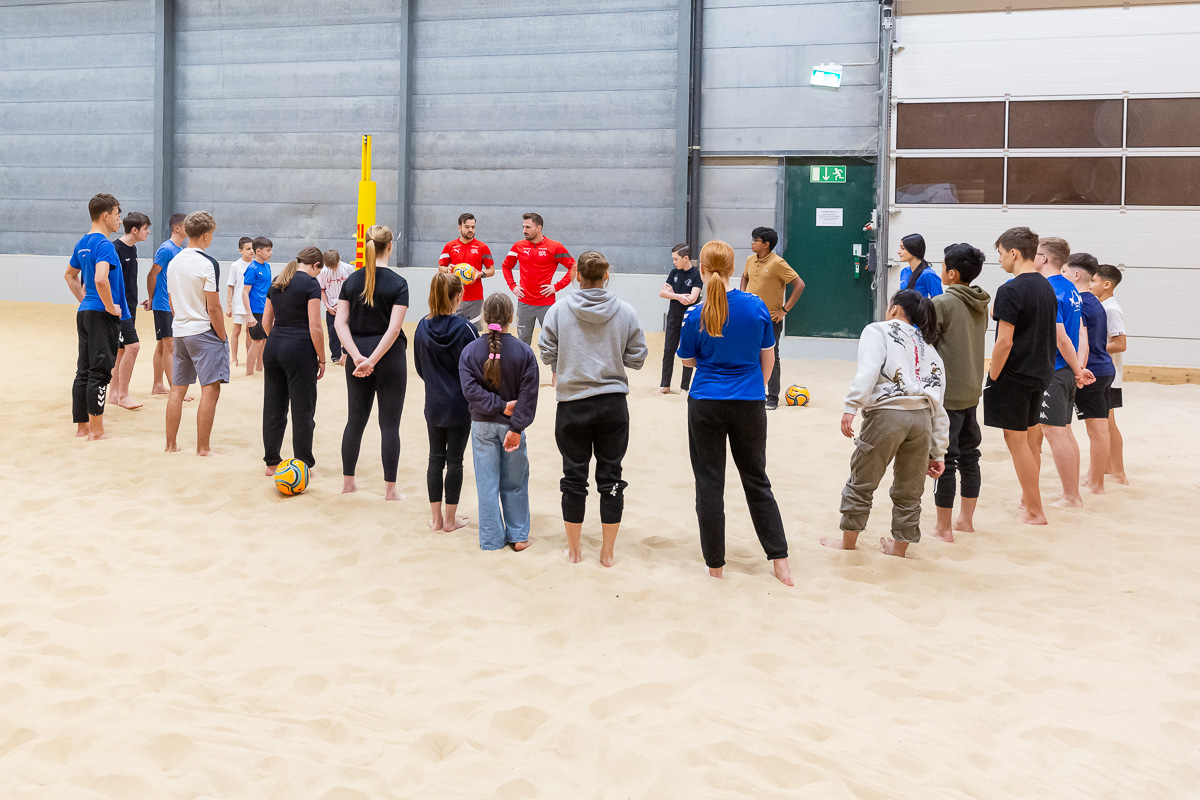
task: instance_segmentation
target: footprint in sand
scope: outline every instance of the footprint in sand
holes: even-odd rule
[[[506,738],[518,741],[528,741],[541,726],[549,719],[549,715],[544,711],[535,707],[526,705],[503,711],[493,714],[491,724],[493,732]]]

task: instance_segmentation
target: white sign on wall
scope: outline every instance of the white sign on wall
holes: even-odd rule
[[[843,227],[843,208],[816,208],[816,227]]]

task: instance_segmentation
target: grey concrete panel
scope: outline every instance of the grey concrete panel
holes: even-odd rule
[[[845,86],[835,91],[808,86],[793,87],[704,89],[702,95],[702,115],[705,131],[718,128],[735,128],[751,132],[761,128],[847,127],[877,127],[878,111],[877,104],[878,94],[875,86]],[[709,143],[701,142],[707,151]]]
[[[457,0],[452,3],[439,0],[415,0],[414,21],[447,20],[468,23],[474,20],[492,20],[498,18],[516,19],[548,16],[566,17],[574,25],[573,17],[581,15],[637,11],[674,10],[677,5],[676,0],[606,0],[602,3],[564,3],[559,0]]]
[[[559,92],[571,91],[633,89],[674,89],[676,77],[674,71],[677,55],[674,49],[622,52],[587,52],[555,60],[553,70],[546,70],[546,55],[536,55],[418,58],[414,59],[414,95],[507,93],[514,91]]]
[[[325,238],[334,239],[347,235],[353,238],[356,221],[357,201],[343,203],[311,204],[298,202],[244,203],[215,201],[207,209],[225,229],[218,232],[218,236],[229,235],[235,238],[242,235],[266,235],[273,239],[300,240]],[[377,220],[395,230],[395,205],[382,203],[377,206]],[[191,211],[198,209],[176,203],[180,211]]]
[[[61,257],[61,268],[56,264],[54,268],[59,270],[59,276],[65,273],[69,258],[78,240],[90,229],[86,225],[77,232],[68,232],[64,231],[48,233],[25,231],[0,230],[0,253],[9,254],[32,254],[57,256]],[[59,277],[55,279],[62,288],[64,303],[70,299],[70,293],[63,279]],[[5,206],[0,201],[0,210]]]
[[[397,84],[402,68],[397,61],[350,61],[344,62],[314,61],[301,63],[180,66],[177,70],[177,89],[179,97],[191,100],[214,99],[279,98],[286,103],[301,102],[306,98],[326,96],[338,97],[348,94],[389,94]]]
[[[287,63],[307,60],[306,55],[325,61],[377,61],[397,58],[400,53],[396,24],[338,25],[321,28],[306,26],[290,26],[276,27],[277,22],[268,27],[250,31],[242,28],[180,31],[177,35],[179,65]]]
[[[32,234],[38,236],[60,233],[71,234],[71,245],[90,229],[90,220],[87,208],[88,201],[95,192],[91,192],[86,195],[73,199],[0,199],[0,218],[6,222],[0,231],[13,234]],[[139,196],[117,196],[124,210],[140,209],[145,213],[149,213],[150,193],[147,191]],[[38,251],[0,251],[5,252],[42,252]]]
[[[0,130],[5,134],[57,134],[61,133],[80,134],[141,133],[150,130],[153,101],[126,101],[119,106],[111,102],[89,100],[85,101],[61,101],[0,104]]]
[[[774,213],[778,182],[778,170],[777,165],[723,166],[702,166],[702,176],[700,198],[702,209],[769,209]]]
[[[111,168],[142,167],[149,169],[149,154],[152,148],[151,135],[146,134],[109,134],[101,136],[88,134],[68,135],[29,134],[25,135],[0,135],[0,167],[10,166],[33,167],[37,166],[58,167],[94,167],[101,164]]]
[[[702,84],[706,89],[729,88],[809,86],[812,67],[825,63],[872,62],[876,55],[876,42],[860,44],[827,44],[754,48],[727,48],[706,50],[703,59]],[[851,66],[844,68],[842,86],[863,85],[878,86],[879,66]]]
[[[21,102],[46,102],[56,100],[76,100],[101,94],[105,99],[113,103],[135,100],[151,100],[153,96],[153,73],[149,68],[140,67],[100,67],[84,71],[76,69],[30,70],[0,70],[0,103]]]
[[[320,28],[355,23],[369,23],[384,24],[397,21],[399,17],[399,3],[394,0],[357,0],[353,3],[339,3],[328,0],[292,0],[285,6],[266,0],[243,0],[234,4],[223,0],[182,0],[179,4],[177,22],[179,30],[231,29],[257,33],[259,29],[287,26]]]
[[[89,69],[96,64],[95,37],[86,35],[61,35],[4,40],[0,50],[0,69],[27,69],[36,67],[42,69]],[[104,36],[106,67],[141,66],[151,67],[153,62],[153,37],[145,33],[119,33]],[[81,79],[80,86],[87,82]]]
[[[497,130],[490,131],[443,131],[416,133],[412,138],[412,166],[416,169],[446,169],[531,168],[571,167],[580,168],[614,167],[621,168],[662,167],[672,160],[675,142],[674,131],[665,129],[635,130]]]
[[[765,3],[756,7],[714,8],[707,4],[704,13],[704,50],[727,47],[756,48],[785,45],[876,42],[879,3],[875,0],[857,0],[852,2],[801,3],[790,5]]]
[[[175,195],[179,202],[223,201],[244,203],[297,202],[322,204],[335,203],[357,203],[360,169],[356,164],[339,169],[284,169],[266,168],[252,169],[219,167],[175,168]],[[394,170],[381,170],[375,175],[378,197],[390,197],[395,193],[397,174]]]
[[[552,199],[555,205],[606,207],[649,207],[673,205],[673,169],[557,169],[455,170],[416,170],[413,175],[414,197],[440,197],[448,200],[481,201],[503,197],[505,204],[528,205]]]
[[[94,167],[0,167],[0,198],[9,199],[66,200],[82,199],[85,205],[87,200],[97,193],[106,192],[118,197],[134,195],[143,192],[150,182],[151,174],[149,166],[117,168]],[[2,223],[0,227],[7,227],[7,223]]]
[[[734,128],[705,130],[702,141],[705,153],[761,153],[765,154],[795,152],[815,153],[830,152],[850,152],[875,156],[878,131],[876,127],[855,127],[820,127],[740,129]]]
[[[60,32],[68,35],[85,31],[91,36],[135,32],[153,34],[153,4],[148,0],[98,0],[94,2],[45,2],[10,6],[5,9],[0,26],[0,40],[31,37],[35,38],[46,37],[48,33]]]
[[[190,100],[180,97],[176,115],[176,132],[182,134],[208,133],[212,134],[241,133],[260,130],[275,133],[305,133],[318,131],[360,134],[395,131],[398,124],[400,99],[394,95],[389,97],[365,97],[357,96],[310,98],[304,103],[274,104],[251,99],[221,100]]]
[[[558,14],[515,18],[503,17],[489,20],[486,25],[465,26],[456,20],[415,22],[414,27],[414,55],[418,57],[445,56],[467,53],[475,55],[560,54],[567,59],[574,53],[647,49],[648,44],[651,48],[673,48],[676,42],[677,12],[673,9],[650,12],[603,13],[571,15],[569,29]]]
[[[667,129],[674,130],[675,90],[539,93],[496,95],[417,96],[413,98],[413,131],[470,130],[488,131],[497,128],[540,130],[553,125],[560,129]],[[477,114],[465,117],[456,112],[468,103]]]
[[[272,133],[176,134],[176,167],[181,168],[208,168],[253,169],[267,167],[303,170],[352,169],[357,183],[361,158],[360,133]],[[393,132],[373,133],[372,148],[373,175],[378,179],[382,171],[396,169],[398,162],[398,136]]]

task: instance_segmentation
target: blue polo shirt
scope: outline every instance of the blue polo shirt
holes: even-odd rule
[[[737,290],[727,292],[729,315],[720,337],[709,336],[700,318],[704,303],[691,307],[685,314],[678,351],[679,358],[697,358],[696,368],[688,397],[700,400],[748,400],[765,401],[765,389],[760,359],[762,350],[774,347],[775,341],[771,317],[764,302],[755,295]]]
[[[250,287],[250,314],[257,316],[265,312],[265,305],[272,278],[271,268],[268,263],[259,262],[255,259],[244,269],[244,284]]]
[[[944,289],[939,270],[931,264],[919,275],[913,289],[926,297],[931,298],[943,293]],[[911,267],[906,266],[900,273],[900,289],[907,288],[912,271]]]
[[[1063,324],[1074,348],[1078,351],[1082,302],[1079,293],[1071,281],[1061,274],[1049,277],[1048,280],[1055,292],[1057,303],[1057,315],[1056,322]],[[1056,356],[1055,371],[1065,368],[1067,365],[1060,352]]]
[[[161,270],[156,277],[155,289],[151,302],[151,310],[171,312],[167,282],[167,272],[170,261],[184,249],[169,239],[161,244],[154,255],[153,264],[160,266]]]
[[[80,271],[80,278],[86,294],[79,306],[78,311],[107,311],[97,291],[95,283],[96,264],[103,262],[109,264],[108,280],[113,303],[121,310],[120,319],[125,320],[130,319],[130,314],[124,284],[121,263],[110,240],[101,233],[89,233],[80,239],[75,247],[69,263],[71,267]]]

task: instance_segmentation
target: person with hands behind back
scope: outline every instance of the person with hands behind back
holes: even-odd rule
[[[675,360],[686,310],[697,302],[701,296],[702,281],[699,268],[692,265],[690,258],[690,248],[685,244],[678,244],[672,250],[673,267],[659,292],[659,296],[670,301],[665,327],[664,351],[660,386],[654,394],[669,394]],[[681,391],[689,391],[693,371],[691,367],[684,366],[682,370]]]

